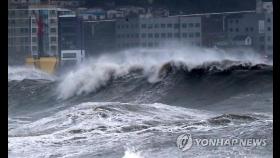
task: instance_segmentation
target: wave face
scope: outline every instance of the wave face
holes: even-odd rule
[[[133,49],[114,54],[103,55],[90,60],[86,63],[60,76],[49,76],[41,73],[37,70],[21,69],[20,73],[11,73],[18,71],[18,67],[9,67],[8,89],[9,109],[9,156],[14,157],[74,157],[196,157],[222,157],[226,155],[230,157],[240,156],[257,157],[272,157],[272,108],[273,66],[254,53],[246,51],[234,50],[227,52],[220,50],[193,48],[184,49],[178,48],[144,49]],[[198,138],[228,138],[228,136],[242,138],[267,138],[268,145],[258,149],[239,147],[195,147],[184,153],[175,146],[177,136],[184,133],[190,133]]]

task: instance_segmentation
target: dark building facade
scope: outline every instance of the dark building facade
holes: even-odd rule
[[[225,34],[225,26],[226,28],[225,19],[226,15],[222,14],[218,14],[220,15],[203,15],[201,21],[202,25],[201,26],[202,42],[202,46],[209,47],[213,47],[216,43],[217,42],[225,39],[226,35]]]
[[[78,17],[75,15],[61,15],[63,16],[59,16],[59,33],[58,31],[59,37],[59,52],[60,62],[61,66],[66,67],[64,66],[70,67],[82,62],[83,61],[85,56],[84,45],[84,34],[83,23],[82,18]]]
[[[103,20],[99,21],[84,21],[84,35],[85,47],[85,51],[87,56],[98,55],[103,52],[110,51],[110,52],[115,50],[116,46],[115,35],[115,20]]]
[[[59,51],[64,50],[78,50],[83,49],[84,45],[83,39],[83,24],[82,19],[74,15],[61,15],[63,16],[59,16]]]

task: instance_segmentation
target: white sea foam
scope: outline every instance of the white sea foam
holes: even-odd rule
[[[181,131],[185,129],[176,127],[176,122],[181,121],[183,123],[202,119],[210,115],[206,112],[179,107],[176,107],[158,103],[152,104],[136,104],[112,102],[90,102],[77,105],[31,123],[22,124],[8,131],[9,134],[8,143],[10,154],[19,155],[22,157],[29,157],[30,154],[34,157],[47,157],[51,155],[56,155],[63,154],[64,157],[80,157],[84,154],[97,153],[101,151],[107,150],[111,151],[116,148],[129,147],[133,144],[140,144],[142,142],[142,138],[150,134],[144,130],[155,130],[161,132],[170,132],[172,129]],[[138,158],[143,157],[142,153],[131,148],[127,148],[124,153],[120,153],[120,157],[131,158]],[[137,128],[145,125],[148,128]]]
[[[206,111],[192,109],[167,105],[158,103],[152,104],[136,104],[112,102],[86,102],[58,112],[34,122],[20,124],[14,129],[9,130],[8,144],[9,154],[13,156],[24,157],[86,157],[82,155],[94,155],[90,157],[100,156],[111,157],[137,158],[146,157],[178,157],[182,152],[176,148],[175,143],[177,134],[184,132],[191,132],[197,135],[202,132],[209,134],[213,132],[220,132],[221,135],[227,135],[240,136],[240,131],[246,133],[248,128],[252,129],[252,133],[256,132],[259,133],[260,129],[271,130],[263,127],[272,123],[271,121],[264,124],[262,120],[238,125],[230,124],[226,127],[232,129],[226,130],[224,126],[204,124],[200,124],[201,121],[205,121],[217,115]],[[193,157],[199,157],[206,154],[200,152],[202,148],[196,148],[194,152],[187,152]],[[210,154],[215,154],[216,150],[204,150]],[[165,153],[167,145],[170,150]],[[228,153],[232,150],[226,150]],[[262,133],[267,133],[267,130]],[[241,151],[246,153],[246,150]]]
[[[143,158],[145,157],[141,156],[141,152],[132,150],[133,149],[128,148],[128,150],[127,148],[124,154],[123,158]]]
[[[149,82],[155,82],[159,81],[158,74],[162,66],[168,62],[174,61],[175,65],[180,62],[186,64],[188,69],[190,69],[207,62],[211,62],[227,60],[243,62],[249,62],[253,64],[265,63],[261,55],[255,53],[251,50],[244,50],[240,49],[228,50],[227,51],[215,49],[193,47],[189,46],[169,45],[168,47],[164,47],[151,49],[136,48],[122,51],[114,54],[110,53],[104,54],[98,57],[95,57],[87,61],[85,64],[81,65],[76,69],[65,75],[58,87],[59,98],[66,99],[76,95],[93,92],[102,86],[106,85],[111,78],[116,78],[128,74],[132,68],[141,68],[144,74]]]
[[[20,81],[26,79],[34,79],[34,80],[38,79],[51,80],[51,81],[55,80],[55,76],[48,74],[32,67],[20,66],[22,67],[16,66],[8,66],[8,79],[9,81],[14,80]]]

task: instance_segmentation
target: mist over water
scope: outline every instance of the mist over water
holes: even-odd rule
[[[65,157],[69,158],[78,157],[91,158],[95,157],[124,158],[173,157],[247,157],[272,157],[272,133],[273,123],[272,110],[273,64],[264,60],[262,56],[250,50],[239,49],[231,50],[224,50],[194,47],[171,44],[169,46],[151,49],[135,48],[112,53],[110,52],[94,57],[66,72],[52,76],[32,68],[8,66],[8,106],[9,110],[8,147],[9,157]],[[197,138],[266,138],[268,144],[264,147],[203,147],[193,146],[190,150],[183,152],[177,148],[176,143],[177,136],[184,133],[190,133]]]

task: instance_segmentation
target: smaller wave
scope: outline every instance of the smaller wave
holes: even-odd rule
[[[229,123],[237,121],[244,122],[251,122],[257,120],[258,120],[258,119],[254,117],[249,115],[233,114],[225,114],[212,118],[208,119],[208,122],[213,125],[225,125]]]
[[[22,67],[14,66],[8,66],[8,81],[13,81],[13,80],[17,81],[21,81],[26,79],[35,80],[40,79],[53,81],[55,80],[55,76],[48,74],[37,69],[31,67],[27,67],[23,66]]]

